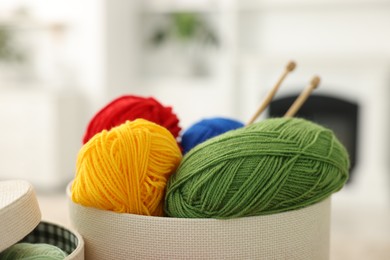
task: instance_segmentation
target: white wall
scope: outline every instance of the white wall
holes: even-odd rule
[[[2,124],[0,131],[0,179],[21,178],[28,180],[41,190],[50,190],[62,187],[74,176],[74,172],[77,153],[81,145],[82,136],[92,109],[93,100],[98,100],[104,93],[103,41],[102,18],[102,1],[28,1],[21,0],[17,1],[0,1],[0,23],[6,23],[11,25],[20,41],[30,49],[30,71],[18,70],[20,78],[7,79],[7,84],[0,78],[3,83],[0,87],[0,120]],[[29,15],[20,20],[12,15],[16,8],[25,7]],[[31,73],[30,77],[26,80],[25,72]]]
[[[0,3],[0,16],[19,3],[29,7],[39,29],[39,37],[28,38],[35,44],[36,83],[56,97],[70,91],[74,97],[74,102],[80,106],[77,131],[81,132],[90,117],[111,99],[121,94],[134,94],[155,96],[164,104],[172,106],[181,119],[184,128],[204,117],[225,116],[247,121],[256,109],[266,92],[276,80],[288,60],[295,59],[299,66],[280,90],[280,94],[288,92],[287,84],[306,84],[313,73],[323,76],[323,87],[327,82],[336,85],[338,81],[351,82],[351,86],[365,87],[361,84],[354,84],[354,80],[373,78],[375,74],[365,75],[364,67],[379,68],[381,78],[369,86],[372,92],[383,91],[386,80],[387,61],[390,55],[390,15],[390,2],[377,0],[343,1],[278,0],[212,1],[169,1],[163,7],[150,1],[146,5],[143,1],[73,0],[33,1],[21,0],[15,1],[5,0]],[[209,78],[143,78],[138,67],[143,58],[139,38],[141,25],[139,17],[142,12],[166,13],[170,8],[174,10],[196,10],[216,15],[222,46],[216,56],[216,76]],[[366,103],[381,115],[375,115],[375,123],[382,118],[387,122],[381,102]],[[64,24],[64,33],[56,34],[45,26],[54,23]],[[48,132],[54,135],[62,121],[48,121]],[[74,111],[71,102],[64,102],[57,111]],[[65,150],[58,146],[57,154],[74,154],[75,147]],[[342,66],[343,75],[335,75],[333,66]],[[375,95],[380,100],[386,100],[388,92]],[[169,67],[169,60],[160,60]],[[41,152],[53,149],[47,146]],[[352,90],[345,90],[351,92],[351,97],[356,93]],[[60,120],[66,120],[64,115]],[[380,123],[378,127],[386,126]],[[66,137],[65,131],[61,137]]]

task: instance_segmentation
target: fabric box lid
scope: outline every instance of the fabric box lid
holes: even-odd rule
[[[38,202],[32,185],[26,181],[19,180],[0,181],[0,223],[1,221],[0,230],[0,252],[24,238],[28,234],[41,222],[41,214]]]
[[[41,213],[36,195],[33,186],[25,180],[10,180],[8,181],[0,181],[0,252],[19,242],[34,243],[41,243],[50,244],[59,248],[69,255],[64,259],[71,260],[84,260],[84,241],[80,234],[71,229],[49,222],[41,221]]]

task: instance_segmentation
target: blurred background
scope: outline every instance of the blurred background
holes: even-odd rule
[[[43,205],[50,205],[50,199],[73,178],[76,158],[87,123],[96,111],[118,95],[129,94],[156,97],[162,104],[172,106],[179,118],[183,129],[206,117],[225,116],[245,122],[251,117],[267,92],[274,84],[289,60],[295,60],[298,66],[283,84],[270,107],[261,117],[283,115],[293,100],[316,74],[322,78],[320,86],[301,110],[301,115],[332,128],[350,152],[352,164],[350,180],[343,190],[333,196],[331,259],[390,259],[390,178],[389,148],[390,116],[390,0],[384,0],[135,0],[131,1],[119,0],[66,0],[1,0],[0,8],[0,180],[19,178],[30,180],[42,196]]]

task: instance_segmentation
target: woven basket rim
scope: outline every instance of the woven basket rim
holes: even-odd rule
[[[99,209],[97,208],[84,206],[75,202],[71,198],[71,187],[73,180],[67,184],[66,191],[67,197],[70,203],[76,204],[82,207],[88,208],[97,212],[99,212],[108,216],[118,216],[122,218],[128,218],[129,220],[133,219],[138,219],[146,221],[148,220],[153,221],[177,222],[175,223],[181,222],[186,223],[197,222],[220,222],[222,221],[227,223],[230,222],[241,221],[245,221],[253,219],[264,218],[268,218],[290,214],[294,212],[298,213],[312,207],[314,207],[319,204],[331,199],[331,197],[328,197],[321,201],[311,205],[304,207],[292,210],[277,213],[261,215],[257,216],[250,216],[235,218],[224,219],[220,218],[182,218],[166,216],[152,216],[142,215],[130,213],[120,213],[108,210]]]

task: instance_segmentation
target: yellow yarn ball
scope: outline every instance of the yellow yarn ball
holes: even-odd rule
[[[76,167],[76,175],[72,187],[72,200],[76,203],[86,206],[123,213],[130,213],[143,215],[162,216],[166,184],[169,177],[176,169],[181,161],[182,155],[179,147],[173,135],[165,128],[149,121],[142,119],[138,119],[134,121],[129,121],[108,131],[104,130],[93,137],[82,147],[78,155]]]

